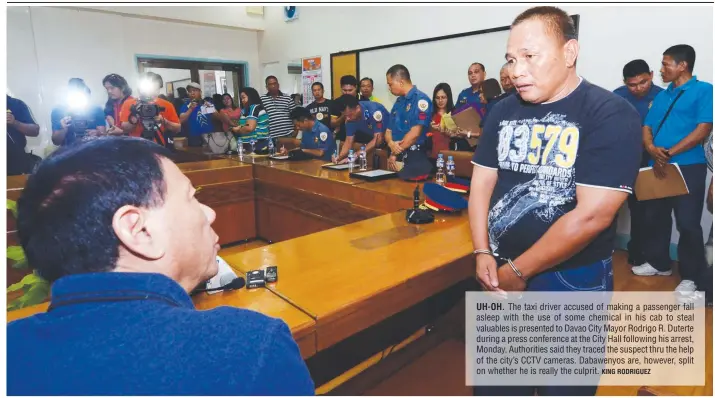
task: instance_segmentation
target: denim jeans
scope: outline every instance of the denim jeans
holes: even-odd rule
[[[579,292],[613,291],[613,281],[612,258],[609,257],[588,265],[561,271],[544,272],[529,280],[526,291],[545,291],[562,292],[566,291]],[[474,396],[533,396],[536,391],[539,396],[548,395],[559,396],[563,395],[576,396],[587,396],[596,394],[598,386],[577,386],[473,386],[473,392]]]
[[[660,271],[666,271],[671,269],[671,261],[669,252],[672,227],[672,212],[675,216],[676,226],[680,234],[678,249],[679,268],[682,279],[693,280],[698,286],[706,283],[700,280],[707,266],[701,220],[705,195],[707,168],[706,164],[680,166],[684,178],[691,193],[667,198],[644,201],[646,217],[647,233],[646,243],[644,247],[647,262]]]

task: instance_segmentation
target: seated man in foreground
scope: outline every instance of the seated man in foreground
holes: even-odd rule
[[[59,150],[48,157],[28,180],[18,204],[18,233],[28,261],[46,280],[53,282],[49,311],[7,325],[8,352],[7,391],[9,395],[275,395],[314,394],[314,385],[286,323],[248,310],[226,307],[197,312],[188,293],[217,273],[218,237],[211,226],[216,217],[214,211],[198,202],[191,182],[168,157],[170,152],[155,143],[134,137],[101,138]]]
[[[294,149],[289,152],[281,147],[280,155],[287,155],[295,159],[303,159],[316,158],[329,161],[336,149],[336,142],[333,134],[328,127],[321,123],[316,121],[313,115],[306,108],[298,107],[291,111],[290,115],[297,130],[302,132],[301,144],[299,148]]]

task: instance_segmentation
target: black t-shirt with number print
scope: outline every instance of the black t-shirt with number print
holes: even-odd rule
[[[320,122],[329,128],[331,128],[331,123],[330,118],[333,105],[331,100],[327,99],[321,103],[314,101],[305,108],[315,117],[315,120]]]
[[[549,104],[533,104],[522,101],[518,95],[509,96],[495,105],[486,121],[482,136],[473,158],[475,165],[498,170],[498,180],[492,196],[488,220],[489,239],[493,251],[502,257],[515,259],[533,245],[562,216],[576,207],[576,185],[615,190],[631,193],[638,172],[642,148],[640,115],[623,98],[583,80],[575,90],[565,98]],[[614,247],[615,219],[610,227],[597,236],[590,244],[556,269],[572,268],[590,264],[609,257]]]

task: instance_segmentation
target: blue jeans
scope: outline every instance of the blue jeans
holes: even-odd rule
[[[526,291],[548,291],[561,292],[565,291],[584,292],[613,291],[613,281],[612,258],[609,257],[588,265],[561,271],[554,271],[541,273],[529,280]],[[573,396],[584,396],[595,395],[598,386],[580,386],[473,386],[473,395],[478,396],[533,396],[536,391],[539,396],[549,395],[556,396],[566,395]]]

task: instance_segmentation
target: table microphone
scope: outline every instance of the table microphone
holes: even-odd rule
[[[198,289],[194,290],[193,294],[205,292],[219,291],[223,290],[227,291],[236,290],[240,289],[244,287],[246,283],[243,277],[234,277],[230,274],[226,274],[221,277],[220,282],[222,285],[218,287],[214,288],[206,289]]]
[[[407,222],[415,224],[425,224],[434,222],[434,215],[430,212],[426,210],[419,208],[420,204],[420,192],[418,184],[413,192],[413,208],[408,210],[405,217]]]

